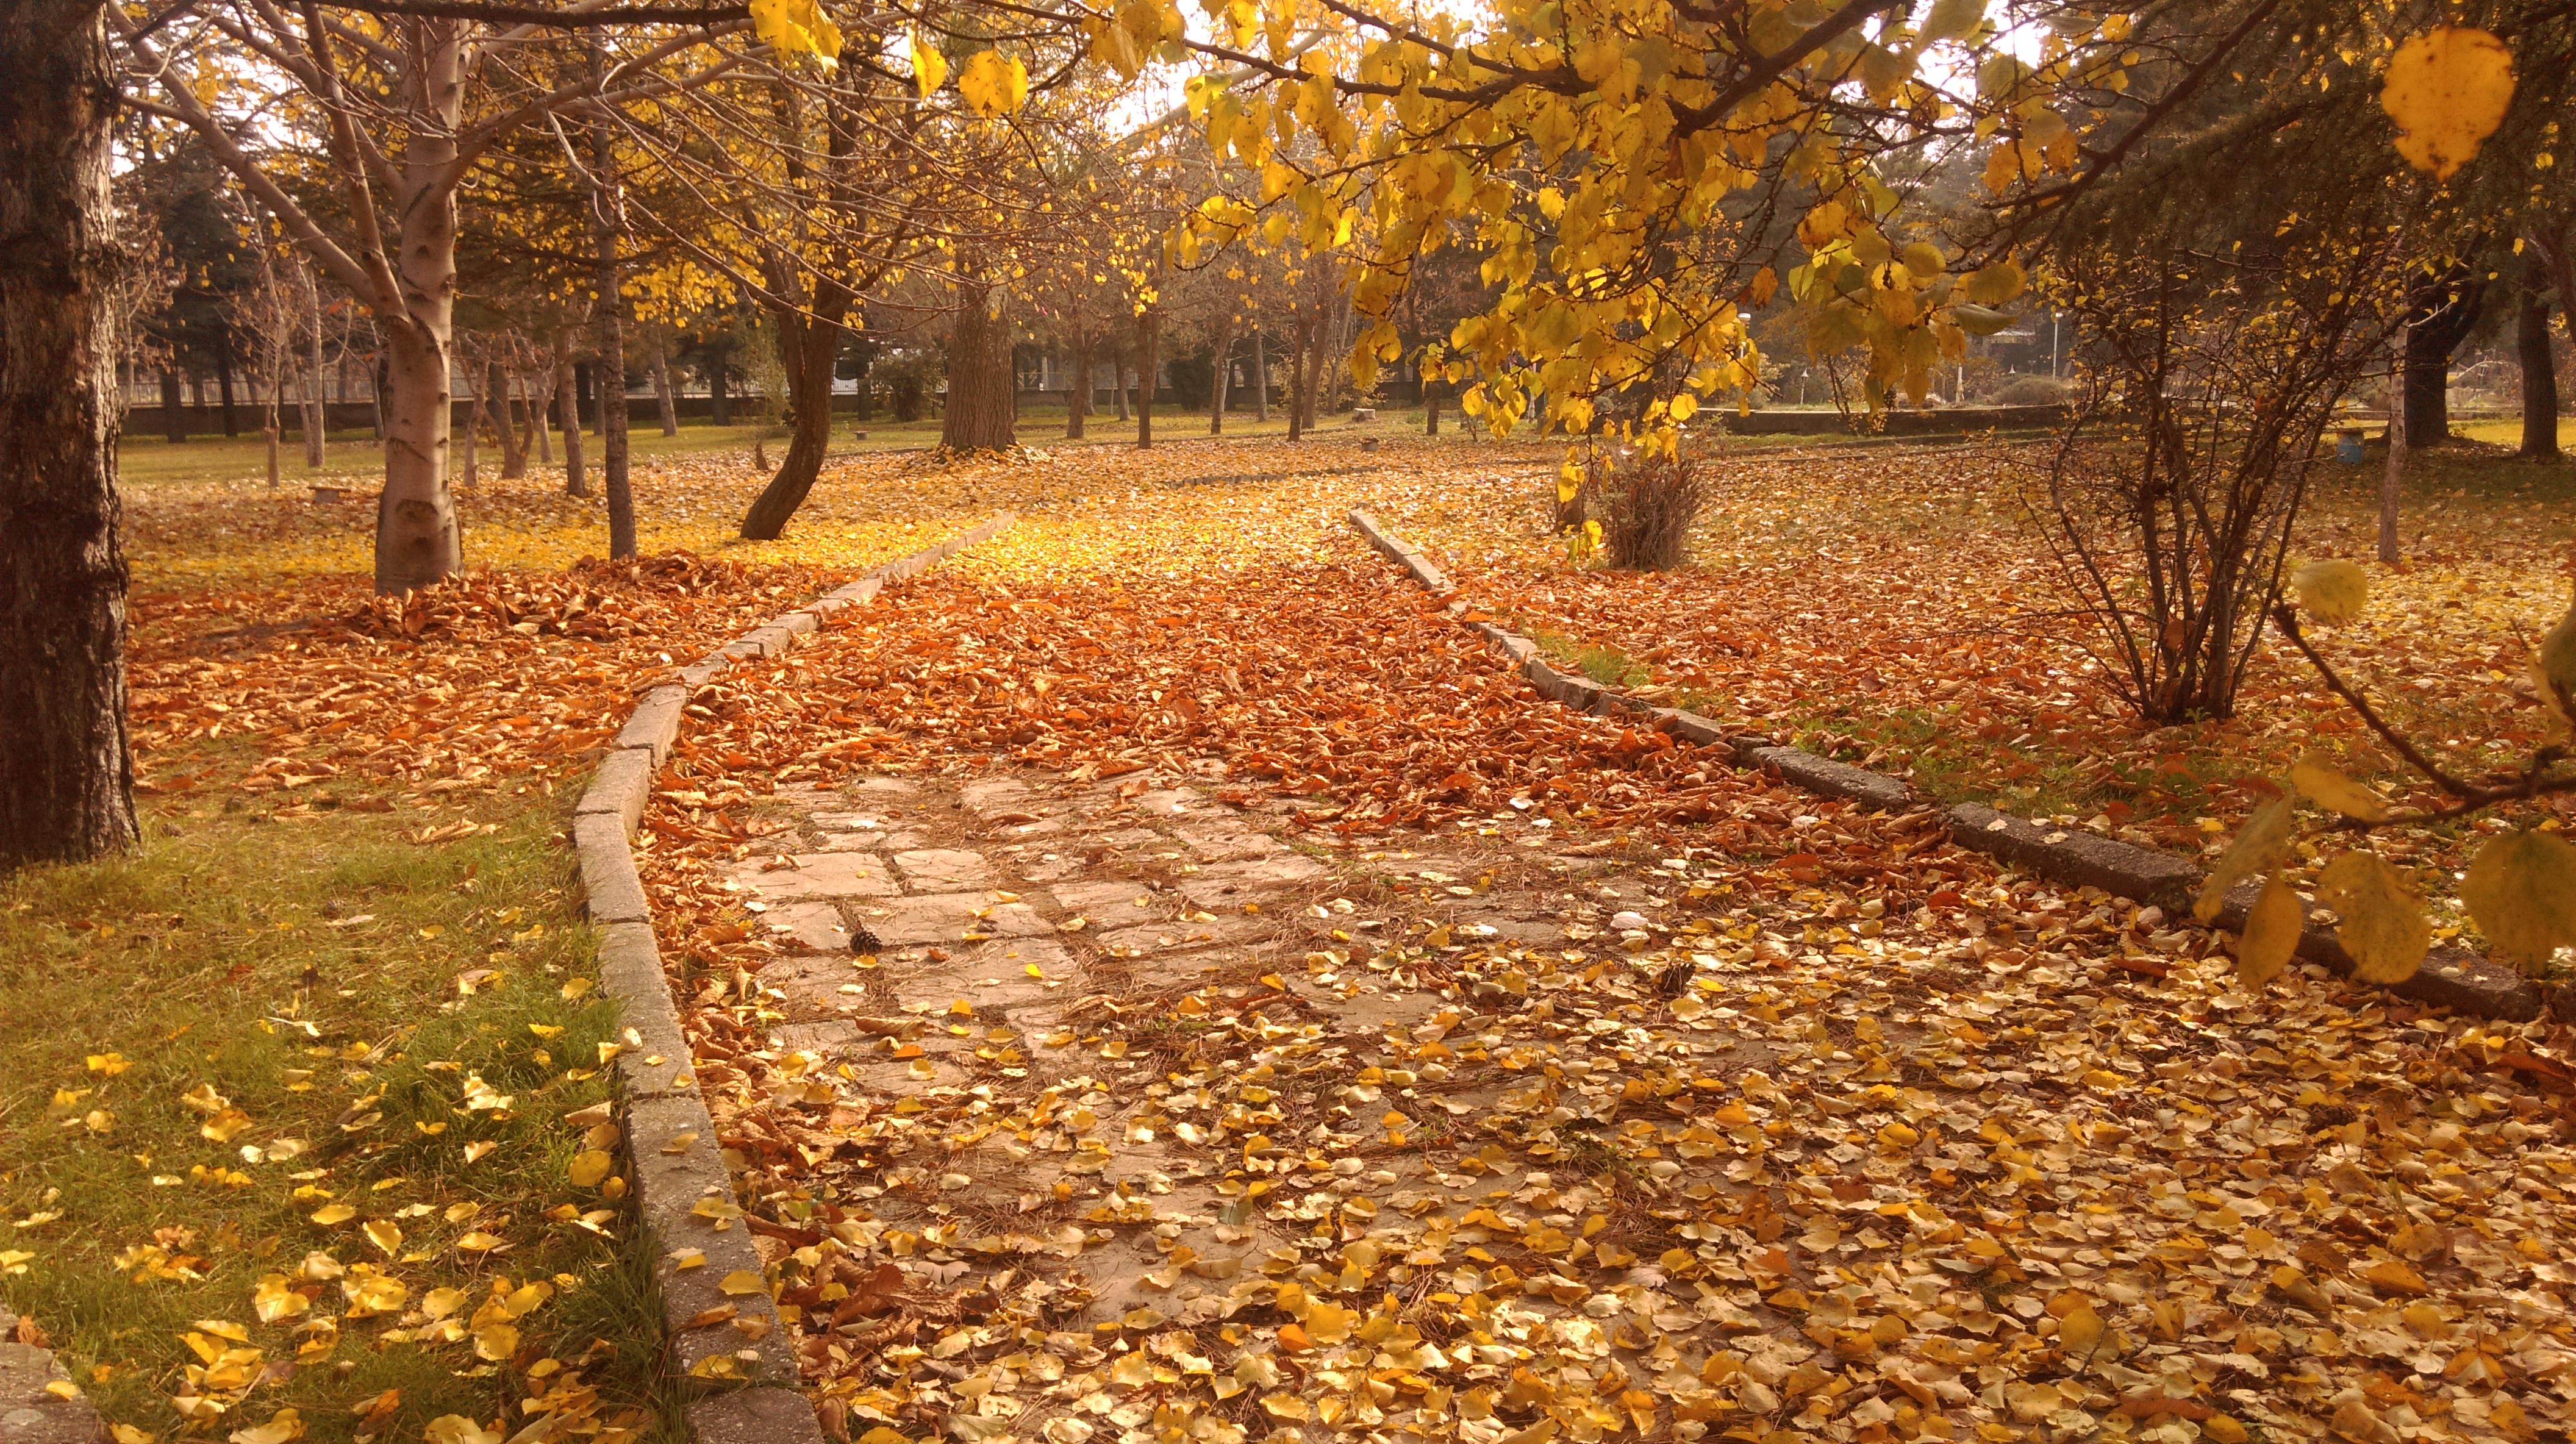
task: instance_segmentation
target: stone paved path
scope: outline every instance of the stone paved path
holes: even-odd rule
[[[1531,1076],[1470,1061],[1409,1067],[1425,1044],[1454,1037],[1470,1055],[1487,1016],[1461,1004],[1446,959],[1507,947],[1561,949],[1568,969],[1668,941],[1688,865],[1676,862],[1654,893],[1611,863],[1552,850],[1545,830],[1520,825],[1342,856],[1283,844],[1261,813],[1215,803],[1204,789],[1153,773],[1085,785],[997,770],[976,779],[873,777],[847,790],[781,788],[793,826],[729,875],[777,939],[798,948],[758,974],[776,1018],[773,1048],[811,1055],[867,1113],[905,1106],[972,1119],[1050,1119],[1039,1127],[996,1128],[954,1150],[926,1136],[884,1151],[837,1141],[824,1196],[862,1205],[880,1229],[967,1240],[963,1256],[1053,1275],[1069,1326],[1115,1321],[1142,1307],[1201,1323],[1240,1305],[1229,1284],[1345,1201],[1333,1182],[1358,1179],[1367,1194],[1421,1190],[1416,1208],[1461,1211],[1524,1187],[1518,1158],[1455,1173],[1424,1161],[1466,1119],[1530,1099]],[[1311,1136],[1266,1140],[1288,1156],[1349,1129],[1375,1146],[1337,1160],[1287,1224],[1219,1180],[1263,1123],[1258,1098],[1226,1108],[1189,1078],[1200,1037],[1247,1021],[1279,1032],[1284,1073],[1315,1075],[1330,1095]],[[1734,1072],[1766,1056],[1739,1035],[1646,1044],[1664,1068]],[[1031,1265],[1028,1245],[1065,1225],[1127,1224],[1125,1246]],[[1411,968],[1369,961],[1400,943],[1425,952]],[[1223,1131],[1227,1150],[1193,1146]]]

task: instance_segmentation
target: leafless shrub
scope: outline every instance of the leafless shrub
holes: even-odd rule
[[[2082,606],[2097,621],[2096,648],[2115,690],[2150,723],[2229,717],[2267,616],[2279,594],[2293,530],[2325,427],[2384,341],[2385,255],[2347,245],[2324,259],[2293,249],[2204,253],[2178,248],[2069,255],[2059,261],[2063,290],[2091,339],[2070,419],[2027,502]]]
[[[1639,570],[1666,570],[1684,561],[1689,533],[1707,499],[1707,489],[1694,460],[1677,456],[1630,456],[1608,466],[1588,490],[1597,488],[1597,510],[1606,549],[1614,566]]]

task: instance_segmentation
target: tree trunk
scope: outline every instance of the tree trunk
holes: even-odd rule
[[[553,423],[549,414],[550,408],[541,398],[543,394],[525,375],[516,377],[518,389],[534,442],[539,465],[551,467],[554,463],[552,443]]]
[[[1289,361],[1291,374],[1288,399],[1288,439],[1293,442],[1302,439],[1307,413],[1305,390],[1307,373],[1304,356],[1311,343],[1312,322],[1302,315],[1292,327]]]
[[[2483,280],[2455,281],[2427,286],[2416,294],[2405,331],[2403,395],[2407,441],[2414,447],[2438,446],[2450,439],[2447,404],[2448,372],[2453,354],[2474,329],[2480,317],[2487,285]]]
[[[503,480],[518,479],[525,477],[528,445],[525,435],[517,430],[509,373],[503,362],[495,356],[487,364],[487,383],[485,388],[497,403],[495,426],[502,450],[501,476]]]
[[[574,382],[581,427],[596,435],[601,434],[601,411],[595,387],[591,362],[578,360],[574,363]]]
[[[125,717],[125,562],[120,551],[111,258],[115,252],[109,140],[118,94],[99,0],[18,0],[0,35],[0,186],[0,391],[0,869],[33,862],[85,860],[123,848],[137,838]]]
[[[628,560],[637,556],[638,542],[629,475],[628,399],[625,381],[624,312],[618,245],[622,213],[615,173],[612,131],[603,119],[593,125],[592,196],[595,253],[596,331],[603,480],[607,503],[611,560]],[[595,31],[588,49],[592,81],[599,83],[604,64]]]
[[[269,379],[269,393],[263,420],[268,489],[275,490],[281,485],[280,445],[283,367],[271,372]]]
[[[165,368],[161,374],[161,403],[165,433],[168,441],[173,444],[184,444],[189,437],[183,401],[181,379],[176,370]]]
[[[1211,381],[1211,406],[1209,431],[1211,435],[1221,435],[1227,406],[1230,378],[1230,353],[1234,338],[1234,323],[1230,316],[1222,325],[1214,348]]]
[[[229,326],[218,326],[216,333],[216,359],[223,433],[228,438],[237,438],[240,433],[236,405],[233,370],[233,351]]]
[[[386,407],[389,363],[381,347],[371,360],[370,378],[370,399],[373,415],[373,437],[380,445],[386,441],[388,436]]]
[[[2531,460],[2556,461],[2562,456],[2558,441],[2559,405],[2549,327],[2548,274],[2537,251],[2528,260],[2517,313],[2516,348],[2521,369],[2522,432],[2519,455]]]
[[[583,457],[582,430],[575,366],[571,354],[571,333],[569,327],[557,327],[553,344],[558,418],[563,441],[567,495],[585,499],[589,493]]]
[[[953,452],[1006,451],[1016,444],[1016,378],[1013,366],[1011,328],[1007,318],[996,314],[988,292],[970,292],[950,333],[947,360],[948,401],[943,421],[941,447]]]
[[[1425,375],[1420,386],[1426,417],[1426,436],[1437,437],[1439,433],[1441,395],[1438,388],[1440,383]]]
[[[305,457],[308,468],[318,470],[324,466],[328,426],[327,403],[324,392],[325,364],[323,325],[317,287],[309,270],[300,265],[296,267],[305,321],[309,328],[308,374],[305,380],[306,395],[302,405]]]
[[[791,443],[780,467],[746,514],[741,533],[746,540],[776,540],[809,493],[828,452],[832,374],[842,335],[841,319],[853,298],[847,290],[825,280],[808,313],[792,309],[775,309],[787,382]]]
[[[464,432],[460,470],[465,485],[472,486],[479,482],[479,444],[489,411],[488,386],[469,368],[467,376],[473,391],[469,404],[468,424]]]
[[[1067,405],[1066,438],[1077,440],[1085,438],[1085,420],[1091,408],[1093,366],[1092,361],[1093,339],[1087,329],[1077,328],[1073,339]]]
[[[712,346],[707,348],[708,359],[706,366],[709,378],[712,424],[721,427],[732,425],[731,400],[727,377],[729,354],[729,346]]]
[[[679,433],[676,401],[671,382],[665,343],[657,335],[653,348],[652,375],[662,436],[675,438]]]
[[[1253,338],[1252,383],[1255,394],[1255,424],[1265,424],[1269,419],[1270,408],[1269,395],[1270,386],[1267,365],[1266,328],[1256,327]]]
[[[1123,348],[1113,351],[1113,384],[1116,401],[1116,419],[1122,423],[1130,421],[1127,359]]]
[[[2399,525],[2403,474],[2412,424],[2411,405],[2400,404],[2391,406],[2388,429],[2386,462],[2381,487],[2376,558],[2383,563],[2394,564],[2401,560]],[[2401,382],[2414,353],[2411,322],[2400,320],[2394,353],[2402,376],[2392,379]]]
[[[1137,402],[1138,424],[1137,449],[1150,449],[1152,445],[1152,409],[1159,382],[1159,348],[1161,313],[1158,307],[1150,307],[1138,320],[1139,373]]]

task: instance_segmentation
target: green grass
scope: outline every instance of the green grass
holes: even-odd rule
[[[576,1188],[566,1167],[589,1140],[564,1115],[610,1096],[598,1049],[616,1036],[615,1009],[591,991],[593,941],[571,898],[557,801],[536,791],[486,796],[461,810],[334,781],[249,804],[241,792],[154,800],[138,851],[96,864],[27,870],[0,885],[0,1129],[1,1295],[48,1333],[66,1366],[112,1420],[161,1436],[182,1423],[172,1398],[192,1393],[230,1406],[198,1432],[215,1438],[294,1406],[316,1438],[418,1439],[432,1418],[458,1413],[486,1423],[571,1370],[600,1392],[599,1417],[669,1438],[677,1417],[658,1392],[658,1310],[646,1261],[615,1245],[632,1227],[616,1183]],[[442,1341],[421,1308],[442,1287],[464,1291],[451,1320],[471,1320],[499,1282],[542,1282],[552,1296],[517,1320],[518,1347]],[[272,1376],[244,1392],[192,1379],[189,1335],[225,1347],[203,1320],[236,1326]],[[379,1268],[403,1286],[401,1305],[375,1318],[344,1318],[360,1266]],[[254,1304],[264,1281],[311,1295],[299,1314],[262,1323]],[[411,834],[469,818],[496,831],[423,846]],[[370,1423],[350,1411],[393,1390],[399,1399]],[[372,1222],[401,1230],[389,1252],[361,1231]],[[346,1221],[317,1221],[317,1210],[353,1208]]]
[[[1543,654],[1561,663],[1572,666],[1598,685],[1622,689],[1648,686],[1652,680],[1652,673],[1649,667],[1615,648],[1604,645],[1578,643],[1559,634],[1515,621],[1513,627],[1538,646]]]

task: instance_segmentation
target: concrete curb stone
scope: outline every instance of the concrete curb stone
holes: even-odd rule
[[[2049,827],[1968,802],[1944,809],[1952,841],[2067,885],[2097,887],[2113,896],[2185,913],[2204,876],[2197,863],[2175,854],[2086,832]],[[1900,779],[1817,756],[1755,734],[1727,735],[1714,720],[1680,710],[1659,708],[1552,667],[1532,642],[1492,622],[1468,624],[1517,663],[1541,696],[1582,710],[1651,712],[1658,730],[1728,752],[1737,765],[1773,770],[1804,790],[1887,811],[1903,811],[1919,801],[1911,786]],[[2442,949],[2429,956],[2416,976],[2389,989],[2400,996],[2468,1015],[2528,1022],[2546,1009],[2541,991],[2518,974],[2458,949]],[[1370,543],[1439,595],[1454,590],[1444,574],[1359,508],[1348,516]],[[2330,932],[2311,926],[2300,936],[2298,955],[2349,977],[2353,962]],[[2231,895],[2215,926],[2240,929],[2254,893],[2250,884]]]
[[[104,1422],[87,1396],[77,1393],[67,1399],[48,1390],[49,1385],[70,1380],[51,1351],[12,1341],[20,1321],[6,1306],[0,1306],[0,1444],[102,1444],[109,1436]]]
[[[600,984],[622,1011],[619,1106],[646,1247],[654,1248],[670,1365],[685,1377],[752,1383],[690,1405],[689,1424],[702,1444],[822,1444],[823,1433],[810,1404],[795,1387],[798,1373],[790,1339],[766,1290],[740,1296],[724,1294],[722,1281],[736,1272],[762,1273],[760,1257],[740,1216],[713,1121],[697,1088],[690,1051],[662,963],[630,841],[641,820],[655,773],[677,742],[690,697],[736,662],[781,655],[835,614],[868,603],[888,580],[913,576],[1008,527],[1016,518],[1007,511],[966,532],[876,569],[814,602],[770,620],[676,672],[680,681],[643,692],[575,809],[572,831],[585,908],[599,928]],[[0,1433],[0,1444],[87,1444],[91,1436]]]

